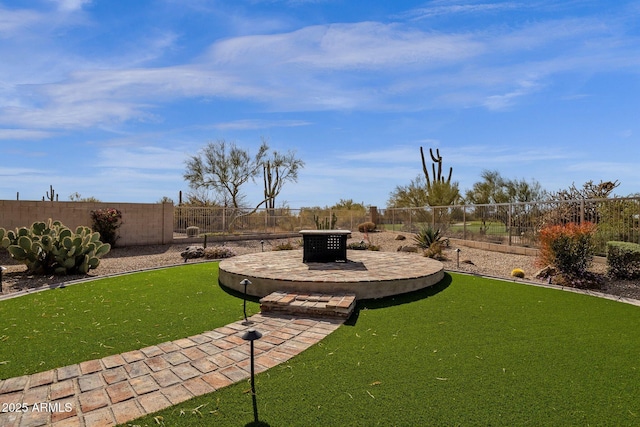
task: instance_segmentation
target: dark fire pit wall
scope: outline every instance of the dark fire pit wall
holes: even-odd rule
[[[303,262],[347,262],[347,239],[351,233],[349,230],[303,230],[299,232],[303,237]]]

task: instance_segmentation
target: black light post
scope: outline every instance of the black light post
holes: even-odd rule
[[[461,250],[458,248],[456,249],[457,259],[457,267],[459,270],[459,258]]]
[[[0,266],[0,294],[3,293],[2,283],[2,279],[3,273],[6,269],[6,267],[2,266]]]
[[[255,378],[254,357],[254,341],[261,338],[262,334],[258,331],[257,332],[254,328],[250,328],[242,335],[242,339],[250,342],[250,380],[252,397],[254,418],[254,421],[257,425],[258,421],[258,415],[256,395],[255,387],[255,383],[254,376]]]
[[[261,240],[260,242],[262,250],[263,253],[264,251],[264,240]]]
[[[246,310],[247,290],[247,285],[251,285],[252,284],[249,280],[245,278],[239,283],[244,286],[243,302],[243,306],[244,320],[243,325],[249,325],[253,324],[253,322],[249,321],[248,322]]]

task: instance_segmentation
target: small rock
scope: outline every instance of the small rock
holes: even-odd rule
[[[413,253],[418,252],[418,248],[416,246],[412,246],[406,245],[408,246],[399,246],[397,250],[399,252],[406,252]]]
[[[462,260],[461,262],[467,264],[472,265],[476,266],[475,265],[470,259],[464,259],[466,260]]]
[[[395,239],[396,240],[406,240],[406,236],[400,234],[396,236]]]
[[[192,259],[204,257],[204,247],[200,246],[189,246],[182,252],[181,253],[181,257],[184,259],[185,263],[188,259]]]

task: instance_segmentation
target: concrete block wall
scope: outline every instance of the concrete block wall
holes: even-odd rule
[[[173,240],[173,205],[169,203],[160,204],[128,203],[114,203],[30,201],[20,201],[0,200],[0,227],[7,229],[14,229],[19,227],[28,226],[37,221],[45,221],[50,218],[61,221],[64,225],[72,229],[81,225],[91,227],[92,223],[90,214],[93,210],[109,208],[116,208],[122,212],[122,224],[118,231],[120,238],[117,242],[117,246],[127,246],[161,244],[171,244]]]

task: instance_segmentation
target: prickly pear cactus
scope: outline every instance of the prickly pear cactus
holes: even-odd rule
[[[111,245],[100,242],[100,234],[84,226],[77,227],[74,232],[60,222],[49,219],[47,223],[43,222],[35,222],[30,228],[22,227],[13,232],[0,228],[0,246],[7,249],[12,258],[26,265],[29,272],[33,274],[71,274],[75,273],[86,274],[89,270],[97,268],[101,257],[110,251]]]

